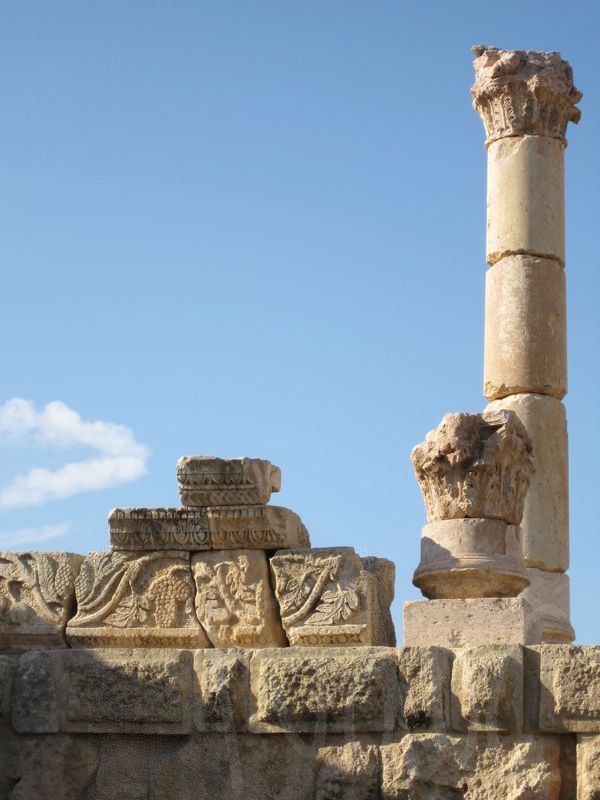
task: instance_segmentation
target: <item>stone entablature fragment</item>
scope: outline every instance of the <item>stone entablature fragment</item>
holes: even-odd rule
[[[191,551],[210,549],[209,527],[205,509],[177,508],[117,508],[110,511],[108,519],[111,546],[118,550],[182,550]]]
[[[247,458],[225,459],[208,456],[183,456],[177,463],[177,476],[182,505],[192,507],[203,507],[229,505],[251,505],[268,503],[272,492],[279,492],[281,484],[281,470],[267,460]]]
[[[64,628],[68,618],[73,613],[75,596],[74,584],[84,557],[75,554],[62,552],[0,552],[0,649],[6,647],[40,647],[65,646]]]
[[[77,614],[67,625],[66,633],[69,645],[80,647],[125,647],[129,646],[148,647],[205,647],[210,645],[205,633],[197,620],[194,609],[194,591],[189,554],[181,551],[138,552],[92,552],[84,561],[75,585],[77,602]]]
[[[309,535],[300,517],[292,511],[283,507],[263,505],[229,505],[219,507],[197,508],[147,508],[113,509],[108,518],[111,544],[114,550],[184,550],[190,552],[209,550],[240,549],[274,550],[295,547],[310,547]]]
[[[429,522],[440,520],[467,518],[500,519],[511,525],[519,525],[522,518],[526,495],[534,468],[531,443],[524,427],[514,412],[501,410],[472,414],[458,413],[445,415],[439,427],[427,434],[426,441],[414,447],[411,457],[423,496]]]
[[[192,559],[192,569],[196,587],[195,603],[197,615],[213,646],[221,648],[238,647],[269,647],[286,646],[287,642],[277,611],[277,607],[269,581],[269,569],[265,552],[258,550],[228,550],[195,554]]]
[[[571,66],[557,52],[509,51],[480,45],[472,48],[476,56],[474,63],[476,79],[471,91],[474,107],[482,116],[487,136],[487,144],[507,136],[539,135],[558,139],[564,143],[566,128],[569,122],[578,123],[582,112],[575,106],[583,96],[574,86]]]
[[[378,591],[390,600],[390,587],[384,584],[378,587],[386,579],[383,571],[377,579],[372,563],[367,570],[353,548],[317,548],[308,550],[290,550],[277,552],[270,563],[274,581],[275,595],[280,607],[283,626],[291,645],[319,646],[332,645],[342,646],[386,644],[385,638],[390,629],[382,627]],[[393,573],[386,578],[392,582],[391,595],[393,597]]]

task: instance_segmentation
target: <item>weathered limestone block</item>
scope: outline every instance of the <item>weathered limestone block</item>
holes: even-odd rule
[[[414,575],[413,582],[427,598],[443,599],[517,596],[530,581],[523,562],[520,528],[497,519],[452,519],[438,521],[427,524],[422,531],[420,564]]]
[[[23,654],[19,660],[13,681],[11,702],[12,724],[15,731],[29,733],[56,733],[60,730],[59,713],[59,697],[57,685],[60,664],[58,652],[39,650]]]
[[[281,470],[268,461],[248,458],[225,459],[208,456],[183,456],[177,463],[177,476],[182,504],[186,506],[199,507],[230,505],[251,505],[268,503],[272,492],[279,492],[281,483]]]
[[[450,704],[450,678],[452,666],[452,657],[449,651],[436,647],[404,647],[397,650],[400,682],[397,725],[401,730],[416,731],[443,731],[447,729]]]
[[[73,732],[113,732],[178,734],[191,732],[192,666],[192,654],[184,651],[146,650],[74,650],[63,655],[60,680],[61,696],[60,710],[62,730]]]
[[[515,598],[485,598],[448,600],[411,601],[404,604],[404,646],[436,646],[452,648],[469,647],[484,644],[535,644],[539,642],[539,636],[535,626],[535,618],[531,605],[521,597]]]
[[[75,585],[78,609],[76,616],[67,624],[67,638],[70,646],[99,647],[208,647],[210,644],[196,617],[194,609],[194,592],[189,553],[177,551],[165,551],[141,553],[113,551],[90,553],[83,563]]]
[[[234,551],[216,551],[195,554],[192,559],[192,569],[196,586],[195,606],[197,615],[212,644],[216,647],[255,647],[286,646],[287,642],[279,617],[269,578],[269,569],[265,552],[256,550],[238,550]]]
[[[550,645],[540,648],[540,698],[539,721],[540,731],[551,732],[600,733],[600,647],[588,646]]]
[[[484,369],[484,395],[491,400],[520,393],[536,393],[561,399],[567,391],[566,304],[565,272],[556,261],[523,255],[515,255],[504,258],[488,270],[486,280]]]
[[[288,731],[312,733],[318,731],[324,733],[342,732],[348,734],[360,731],[384,731],[393,729],[397,711],[399,680],[396,654],[392,648],[332,648],[322,652],[310,648],[264,650],[254,654],[251,663],[252,714],[250,718],[250,730],[256,733],[280,733]]]
[[[249,709],[250,683],[250,675],[249,668],[251,653],[242,649],[228,650],[206,649],[196,651],[194,658],[194,669],[196,685],[194,697],[194,721],[196,729],[201,732],[212,732],[227,733],[247,730]]]
[[[12,686],[14,677],[18,663],[18,658],[9,656],[0,656],[0,721],[6,721],[10,719],[10,702],[12,690]]]
[[[577,745],[577,800],[597,800],[600,796],[600,735],[596,736],[589,736],[579,735]]]
[[[270,550],[310,546],[309,535],[300,517],[291,510],[276,506],[254,505],[213,507],[206,509],[210,532],[211,548],[216,550],[229,549],[249,549]]]
[[[192,682],[192,656],[191,652],[144,649],[98,649],[93,650],[35,651],[23,655],[20,660],[13,688],[12,718],[14,729],[22,733],[102,732],[178,734],[191,732]]]
[[[175,508],[115,508],[109,514],[108,520],[111,546],[117,550],[151,551],[170,550],[202,551],[210,549],[209,525],[205,509]]]
[[[233,800],[315,800],[315,780],[316,762],[314,748],[304,744],[298,735],[271,736],[204,734],[199,736],[174,738],[168,743],[160,742],[160,749],[152,754],[144,771],[146,793],[139,800]],[[134,766],[139,759],[128,758],[127,762]],[[325,796],[318,800],[334,800]],[[105,800],[116,800],[111,795]],[[129,800],[129,796],[123,796],[122,800]]]
[[[564,219],[564,161],[563,144],[555,139],[529,135],[502,139],[491,144],[488,149],[487,188],[487,229],[486,252],[487,263],[491,266],[507,256],[525,254],[554,260],[561,267],[565,262]]]
[[[452,700],[451,705],[452,727],[458,731],[496,731],[506,733],[520,733],[523,727],[524,679],[523,650],[519,645],[485,645],[459,651],[456,655],[452,671]]]
[[[523,51],[510,51],[488,46],[478,45],[472,48],[474,53],[475,82],[471,90],[474,107],[482,117],[488,139],[487,144],[503,137],[519,137],[527,134],[558,139],[563,144],[568,121],[578,123],[582,112],[575,105],[581,100],[582,94],[574,87],[572,70],[569,64],[555,52]]]
[[[364,745],[358,741],[351,741],[343,745],[322,747],[318,749],[317,759],[318,767],[315,800],[373,800],[380,797],[379,790],[379,782],[380,762],[378,748],[373,745]]]
[[[0,796],[12,800],[84,800],[92,800],[88,790],[94,763],[93,748],[88,738],[64,734],[52,735],[20,735],[14,745],[15,754],[13,779],[8,790]],[[125,800],[116,790],[110,800]],[[129,795],[127,800],[136,800],[135,795]],[[2,787],[2,778],[0,774],[0,792]]]
[[[0,648],[12,647],[19,648],[65,646],[64,631],[67,620],[73,611],[75,598],[74,585],[83,557],[72,553],[56,552],[6,552],[0,554]]]
[[[416,474],[424,499],[428,521],[468,518],[486,518],[503,520],[511,525],[520,525],[526,494],[534,468],[531,443],[525,429],[515,414],[509,411],[500,410],[478,414],[446,414],[437,429],[428,433],[425,441],[414,448],[411,455]]]
[[[309,550],[290,550],[278,551],[270,561],[276,598],[280,606],[282,623],[290,645],[335,645],[380,644],[376,637],[382,633],[378,616],[379,608],[375,575],[371,571],[364,569],[360,558],[352,548],[317,548]]]
[[[556,572],[548,572],[536,569],[527,569],[530,585],[522,592],[522,597],[530,603],[536,618],[536,626],[540,633],[540,641],[550,643],[570,643],[575,637],[575,633],[570,623],[569,577],[565,574]]]
[[[559,800],[560,785],[559,746],[555,737],[503,736],[488,733],[457,737],[440,734],[417,734],[404,737],[401,741],[386,745],[381,748],[383,771],[381,800],[451,800],[462,797],[480,800]]]
[[[491,402],[487,408],[493,411],[508,409],[515,412],[525,427],[532,442],[536,468],[525,501],[523,518],[521,523],[524,559],[527,566],[549,571],[566,571],[569,564],[568,475],[568,444],[566,415],[564,405],[554,398],[538,394],[519,394]]]
[[[375,641],[379,645],[392,647],[396,646],[396,634],[391,612],[391,606],[395,592],[395,564],[387,559],[369,556],[361,557],[362,567],[375,576],[376,585],[376,597],[378,604],[375,622],[376,626]]]

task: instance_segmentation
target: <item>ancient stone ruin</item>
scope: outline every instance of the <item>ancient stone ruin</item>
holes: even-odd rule
[[[597,800],[600,796],[600,647],[574,646],[569,616],[567,439],[563,398],[566,392],[563,166],[566,125],[580,119],[571,68],[558,54],[476,47],[473,101],[485,124],[488,159],[487,271],[484,392],[489,404],[480,414],[449,413],[411,454],[427,514],[414,581],[427,599],[405,604],[404,645],[397,648],[389,607],[394,595],[394,565],[384,558],[361,557],[350,547],[311,548],[308,532],[296,512],[269,503],[282,482],[279,469],[266,460],[186,456],[176,464],[182,507],[113,509],[109,515],[110,550],[87,554],[28,552],[0,554],[0,798],[23,800],[440,800]]]

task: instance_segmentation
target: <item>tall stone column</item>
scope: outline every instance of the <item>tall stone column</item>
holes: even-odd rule
[[[568,458],[566,416],[562,401],[567,391],[565,259],[564,228],[564,166],[565,132],[569,121],[578,122],[581,114],[575,105],[582,97],[574,87],[571,67],[556,53],[499,50],[491,47],[474,47],[476,80],[472,90],[474,106],[482,117],[487,136],[488,169],[487,190],[487,261],[484,362],[484,393],[491,411],[514,410],[527,430],[534,448],[536,470],[525,504],[522,524],[523,552],[531,583],[522,593],[534,608],[544,641],[571,641],[575,636],[569,620],[569,587],[566,572],[569,561],[568,505]]]

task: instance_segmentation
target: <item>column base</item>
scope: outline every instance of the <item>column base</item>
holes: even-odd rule
[[[524,589],[520,596],[530,603],[540,632],[541,642],[546,643],[571,643],[575,638],[575,632],[570,623],[569,576],[558,572],[548,572],[530,568],[526,570],[530,580],[530,585]]]
[[[482,598],[411,601],[404,604],[404,646],[439,646],[452,648],[488,644],[539,644],[541,640],[534,612],[529,602],[522,597],[514,598]]]

